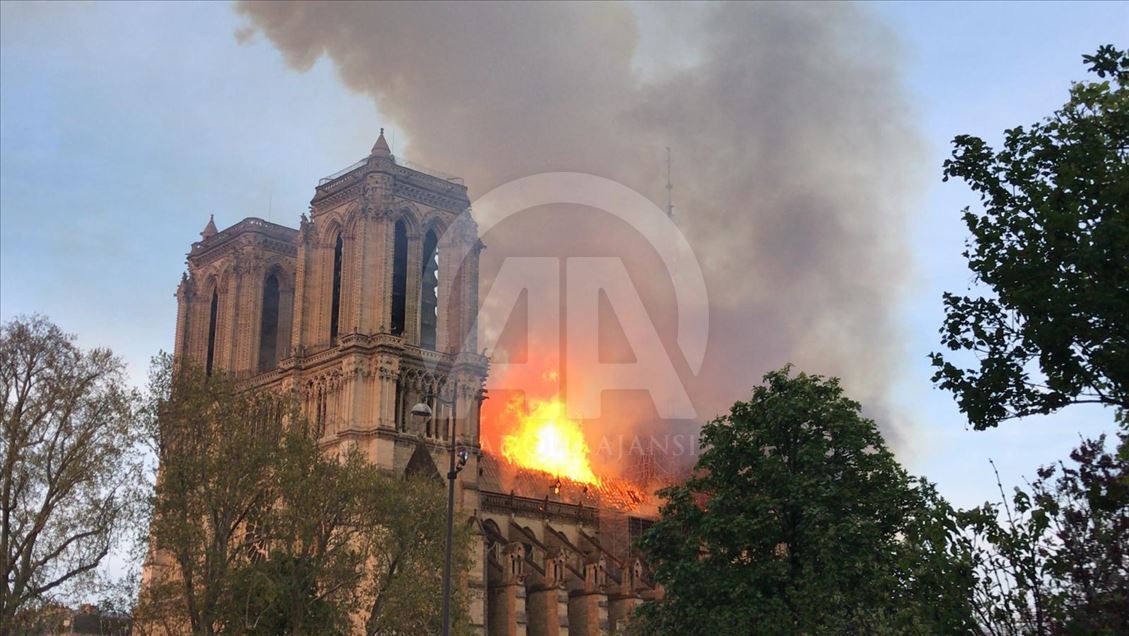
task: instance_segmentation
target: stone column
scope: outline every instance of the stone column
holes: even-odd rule
[[[309,280],[308,287],[306,340],[306,346],[319,349],[329,345],[330,321],[332,310],[332,287],[335,244],[336,236],[319,236],[314,239],[310,265],[307,276]]]
[[[603,557],[584,566],[584,579],[581,585],[570,592],[568,611],[570,634],[585,636],[605,635],[609,633],[608,600],[606,592],[606,563]]]
[[[377,377],[378,383],[378,401],[372,410],[377,427],[389,430],[395,430],[397,417],[396,411],[397,405],[397,384],[400,373],[399,359],[393,356],[381,355],[375,360],[379,372]]]
[[[176,332],[174,346],[174,356],[178,358],[190,358],[190,340],[191,324],[192,284],[185,273],[182,278],[176,292],[177,304]]]
[[[459,294],[458,271],[464,252],[457,225],[452,222],[440,234],[437,248],[439,255],[437,306],[438,310],[436,329],[436,351],[450,353],[460,350],[461,343],[452,341],[451,327],[457,327]]]
[[[477,238],[477,229],[476,238],[472,251],[468,257],[467,281],[466,285],[467,293],[465,303],[467,309],[466,318],[468,322],[464,325],[465,349],[472,352],[478,352],[477,329],[477,315],[479,304],[479,255],[484,246]]]
[[[368,226],[366,245],[370,255],[366,259],[365,285],[363,293],[365,297],[366,309],[362,321],[363,333],[390,333],[391,311],[391,261],[393,256],[392,229],[387,214],[382,214],[378,217],[367,221]]]
[[[608,607],[607,595],[599,593],[575,592],[570,594],[568,607],[569,633],[575,636],[600,636],[609,634]]]
[[[613,633],[623,628],[641,600],[636,595],[614,595],[608,597],[608,620],[609,630]]]
[[[609,595],[609,627],[613,633],[626,624],[637,606],[643,601],[638,592],[646,587],[642,580],[642,563],[637,559],[631,559],[621,573],[621,580],[614,593]]]
[[[262,307],[262,294],[264,278],[263,259],[253,252],[254,247],[245,247],[238,255],[236,270],[239,290],[236,297],[238,305],[234,339],[235,345],[231,370],[241,374],[249,374],[257,371],[259,343],[259,331]]]
[[[359,274],[357,282],[352,287],[356,296],[354,300],[355,329],[361,333],[370,334],[389,330],[388,319],[384,316],[389,291],[385,280],[387,265],[391,258],[391,250],[388,244],[388,213],[392,203],[393,177],[383,172],[369,172],[365,176],[356,214],[360,215],[354,232],[359,253],[355,261],[355,271]]]
[[[526,577],[525,568],[525,546],[517,541],[506,545],[496,544],[488,556],[487,571],[487,631],[492,636],[522,636],[526,635],[527,603],[524,582]]]
[[[472,547],[470,568],[463,579],[467,587],[468,614],[472,629],[475,633],[486,634],[487,626],[488,565],[487,542],[481,524],[477,518],[473,518],[471,543]]]
[[[310,344],[309,324],[311,317],[311,296],[312,272],[311,262],[314,252],[312,245],[314,233],[314,226],[303,213],[301,218],[299,232],[297,240],[298,245],[295,271],[290,353],[294,355]]]
[[[295,299],[296,281],[290,277],[291,273],[285,270],[280,270],[280,292],[279,297],[277,347],[276,355],[278,363],[291,356],[293,351],[293,327],[296,309]]]
[[[369,383],[368,361],[360,355],[354,352],[342,361],[342,372],[339,391],[338,430],[363,430],[369,427],[363,416],[364,404],[372,392],[365,390]]]
[[[568,634],[568,593],[563,589],[564,563],[560,556],[546,556],[544,563],[544,573],[541,577],[534,576],[530,578],[530,583],[527,587],[527,601],[529,632],[530,636],[562,636]]]
[[[341,334],[362,333],[362,321],[369,300],[364,292],[367,280],[373,275],[368,271],[370,260],[368,253],[368,228],[369,222],[366,214],[355,210],[345,221],[350,230],[346,240],[346,257],[348,261],[343,263],[342,299],[349,302],[341,307],[342,325]],[[344,277],[345,267],[348,272],[348,278]]]
[[[418,346],[420,342],[420,314],[422,263],[422,245],[423,239],[420,232],[409,227],[408,236],[405,312],[405,327],[404,338],[407,343]],[[417,224],[420,219],[416,219]]]
[[[221,277],[219,285],[214,357],[213,361],[215,370],[232,371],[232,363],[234,356],[234,341],[239,298],[238,274],[234,270],[230,270]]]

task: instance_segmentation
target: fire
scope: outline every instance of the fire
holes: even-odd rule
[[[502,454],[508,461],[522,467],[538,470],[578,482],[597,485],[601,482],[593,472],[589,462],[590,450],[585,440],[579,424],[566,416],[565,405],[559,398],[530,401],[530,408],[527,412],[522,399],[516,397],[506,405],[506,413],[516,420],[516,425],[510,432],[503,435],[501,447]]]

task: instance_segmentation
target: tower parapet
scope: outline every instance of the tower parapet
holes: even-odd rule
[[[639,511],[633,490],[610,486],[599,491],[564,487],[542,473],[522,482],[501,478],[498,461],[480,447],[480,408],[489,361],[478,352],[475,332],[481,244],[463,181],[406,162],[393,154],[382,132],[366,158],[319,181],[308,209],[295,229],[252,217],[220,231],[211,218],[187,256],[188,271],[178,286],[176,355],[205,367],[211,373],[234,374],[252,389],[292,393],[328,451],[359,448],[378,468],[399,476],[409,471],[434,471],[438,481],[452,442],[470,450],[468,466],[458,474],[456,497],[461,521],[469,522],[477,537],[467,581],[471,621],[478,633],[503,634],[536,633],[604,634],[616,631],[639,601],[660,594],[629,553],[630,525]],[[412,419],[413,405],[427,403],[433,415],[426,421]]]
[[[456,385],[461,387],[454,434],[473,448],[478,448],[477,397],[487,372],[486,359],[475,353],[474,315],[477,311],[478,241],[465,185],[458,178],[435,175],[396,159],[382,132],[367,157],[317,183],[308,215],[301,215],[298,230],[251,217],[219,232],[212,218],[188,254],[188,272],[177,293],[179,307],[176,354],[215,371],[244,377],[255,386],[295,392],[326,445],[348,442],[362,446],[381,468],[401,472],[416,444],[413,423],[408,420],[412,405]],[[437,403],[433,422],[418,431],[437,454],[442,452],[451,415]]]

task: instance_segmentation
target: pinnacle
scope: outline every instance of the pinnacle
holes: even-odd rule
[[[384,135],[384,129],[380,128],[380,134],[371,151],[369,156],[390,156],[391,152]]]
[[[205,240],[218,233],[217,227],[214,222],[214,214],[210,216],[209,221],[202,232],[200,233],[201,237]]]

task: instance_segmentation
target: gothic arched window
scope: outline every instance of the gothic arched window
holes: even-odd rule
[[[332,290],[332,300],[330,322],[330,344],[335,345],[339,331],[339,327],[341,292],[342,265],[343,257],[343,237],[339,234],[336,240],[334,252]]]
[[[391,311],[391,333],[395,335],[402,335],[405,327],[407,274],[407,232],[405,222],[401,219],[396,222],[394,232]]]
[[[426,349],[434,350],[436,346],[438,307],[437,299],[439,282],[438,277],[438,264],[439,256],[437,246],[438,241],[435,232],[432,230],[427,233],[423,244],[420,311],[420,346]]]
[[[279,322],[280,289],[278,275],[272,272],[265,280],[263,290],[259,346],[258,369],[262,371],[270,370],[277,366],[277,361]]]
[[[213,289],[210,305],[206,361],[206,375],[211,376],[213,371],[214,365],[216,337],[218,306],[218,289]]]

